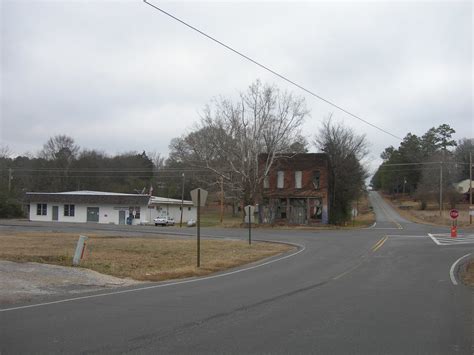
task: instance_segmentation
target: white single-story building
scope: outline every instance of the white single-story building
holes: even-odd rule
[[[72,191],[68,192],[53,193],[31,192],[26,192],[26,201],[29,205],[29,220],[34,221],[52,221],[65,222],[119,224],[130,224],[134,225],[152,223],[155,217],[167,215],[174,218],[177,223],[180,219],[181,200],[176,200],[151,196],[142,194],[132,194],[91,191]],[[183,222],[196,218],[196,210],[191,201],[184,201]]]
[[[181,216],[181,204],[183,207],[183,223],[185,223],[191,219],[196,220],[197,216],[197,209],[193,205],[192,201],[167,198],[152,196],[150,199],[148,207],[148,213],[147,217],[149,221],[153,221],[154,218],[159,216],[162,217],[168,216],[174,219],[175,223],[179,223]]]

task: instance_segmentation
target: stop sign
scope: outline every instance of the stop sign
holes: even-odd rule
[[[457,209],[454,209],[450,210],[450,217],[453,219],[457,219],[459,215],[459,211]]]

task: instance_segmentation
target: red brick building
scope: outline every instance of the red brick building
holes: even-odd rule
[[[302,153],[289,156],[277,156],[270,170],[261,187],[261,197],[259,203],[259,222],[273,224],[327,224],[329,217],[329,165],[328,156],[324,153]],[[259,160],[260,168],[263,169],[266,155],[260,155]]]

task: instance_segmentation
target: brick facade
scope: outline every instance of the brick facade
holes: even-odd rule
[[[329,164],[327,155],[323,153],[304,153],[288,156],[281,156],[277,157],[265,181],[261,187],[261,197],[259,205],[259,218],[261,223],[300,224],[309,224],[328,223],[329,211]],[[266,155],[260,155],[259,160],[260,169],[264,168]],[[284,186],[279,185],[278,177],[280,173],[280,185],[282,181]]]

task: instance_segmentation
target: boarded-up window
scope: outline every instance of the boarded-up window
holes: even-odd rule
[[[313,184],[315,189],[319,189],[320,187],[320,171],[314,171],[313,174]]]
[[[302,171],[295,171],[295,188],[300,189],[302,188]]]
[[[284,188],[284,172],[282,171],[278,171],[277,174],[277,188]]]
[[[269,176],[266,176],[264,177],[263,186],[266,190],[267,189],[270,187],[269,184]]]

